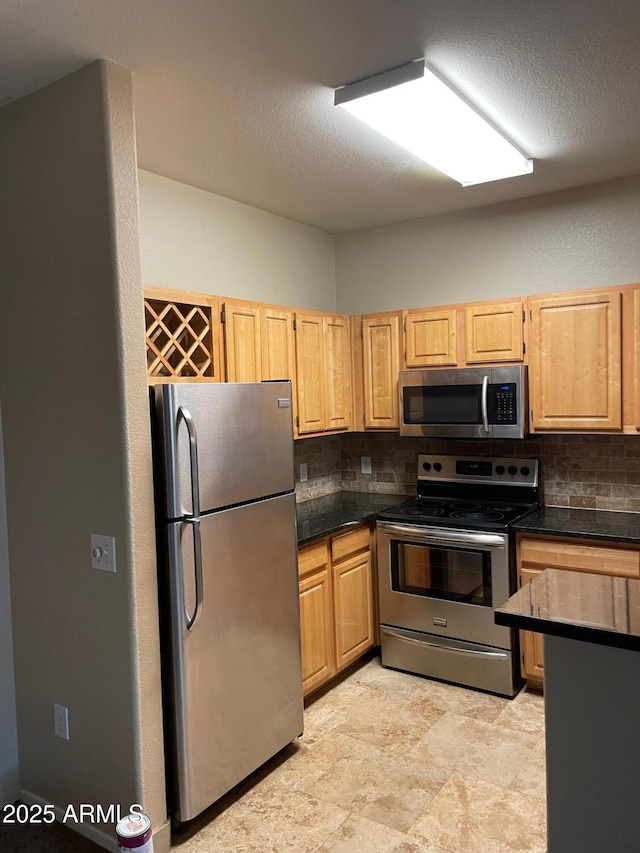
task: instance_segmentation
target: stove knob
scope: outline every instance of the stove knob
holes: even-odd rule
[[[517,467],[512,465],[508,467],[508,473],[511,475],[516,475],[518,471]]]
[[[520,470],[521,475],[525,477],[529,475],[530,471],[529,467],[527,466],[522,466]]]
[[[505,467],[502,465],[497,465],[495,470],[498,475],[501,475],[505,473]]]
[[[440,472],[442,470],[442,466],[441,463],[437,462],[435,463],[434,463],[433,467],[436,472]]]
[[[431,463],[427,462],[424,462],[422,467],[427,472],[431,470]]]

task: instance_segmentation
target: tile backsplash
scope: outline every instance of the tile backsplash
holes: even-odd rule
[[[341,478],[341,442],[344,437],[337,435],[297,440],[294,444],[294,458],[297,501],[302,501],[332,493],[343,489]],[[300,467],[303,463],[307,465],[307,482],[300,482]]]
[[[349,433],[344,435],[301,440],[295,442],[296,481],[301,461],[308,465],[308,482],[295,484],[299,501],[341,490],[365,491],[384,493],[415,494],[418,453],[437,453],[460,454],[480,458],[484,456],[527,457],[538,458],[541,464],[544,503],[550,505],[640,512],[640,436],[608,435],[548,435],[532,437],[522,441],[474,441],[401,438],[395,433]],[[371,457],[372,474],[361,474],[361,456]]]

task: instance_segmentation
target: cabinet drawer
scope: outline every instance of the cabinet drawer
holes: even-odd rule
[[[302,547],[299,552],[298,557],[299,577],[303,577],[316,570],[325,567],[328,563],[328,551],[327,540],[324,539]]]
[[[364,526],[348,533],[343,534],[332,539],[331,543],[332,557],[333,562],[341,560],[352,554],[370,548],[370,532],[369,527]]]
[[[520,560],[522,565],[535,565],[541,568],[556,568],[630,577],[640,577],[640,551],[588,545],[523,539],[520,543]]]

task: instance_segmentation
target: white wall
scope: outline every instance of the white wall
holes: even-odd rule
[[[363,313],[636,282],[640,281],[640,176],[525,200],[335,236],[338,311],[350,314]]]
[[[18,759],[13,654],[8,545],[7,539],[4,464],[1,416],[0,419],[0,806],[17,799],[19,787]]]
[[[321,231],[196,188],[141,170],[139,176],[142,275],[144,284],[220,295],[335,313],[336,303],[333,236]]]

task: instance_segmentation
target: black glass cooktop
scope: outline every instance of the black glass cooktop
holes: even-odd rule
[[[487,530],[505,529],[515,521],[520,519],[537,508],[535,503],[505,503],[497,501],[487,502],[468,500],[455,500],[420,497],[386,510],[378,515],[378,520],[412,524]]]

